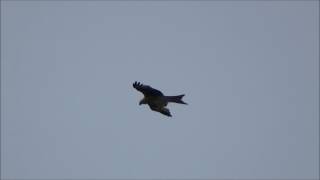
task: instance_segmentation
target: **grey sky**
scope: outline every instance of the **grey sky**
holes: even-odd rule
[[[319,50],[319,1],[244,1],[240,2],[202,1],[151,1],[116,2],[112,1],[43,1],[1,1],[1,178],[290,178],[319,178]],[[137,80],[158,89],[168,95],[186,93],[184,99],[189,105],[169,105],[173,117],[169,118],[137,104],[143,95],[132,88],[132,83]]]

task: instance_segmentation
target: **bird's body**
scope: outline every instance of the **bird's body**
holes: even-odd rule
[[[139,105],[144,104],[148,104],[151,110],[159,112],[167,116],[171,116],[171,114],[168,108],[166,108],[169,102],[173,102],[183,104],[188,104],[184,102],[183,103],[182,98],[185,95],[171,96],[166,96],[160,91],[149,86],[141,84],[142,83],[136,82],[134,84],[133,82],[133,87],[144,94],[144,98],[139,102]]]

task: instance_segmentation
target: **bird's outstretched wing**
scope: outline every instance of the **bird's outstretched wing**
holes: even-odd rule
[[[159,112],[167,116],[171,117],[172,116],[169,109],[164,107],[159,107],[152,104],[148,104],[151,110]]]
[[[133,87],[137,90],[141,92],[146,96],[163,96],[163,93],[160,91],[151,87],[151,86],[141,84],[140,82],[134,82],[133,85]]]

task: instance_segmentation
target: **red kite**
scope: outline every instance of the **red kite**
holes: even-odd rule
[[[144,104],[148,104],[151,110],[159,112],[167,116],[170,116],[171,118],[171,114],[168,108],[165,108],[169,102],[172,102],[182,104],[188,104],[182,101],[184,94],[175,96],[164,96],[162,92],[147,85],[144,85],[138,82],[134,82],[133,85],[134,88],[144,94],[144,97],[141,101],[140,99],[139,105]]]

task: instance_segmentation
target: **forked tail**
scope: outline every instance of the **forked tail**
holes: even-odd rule
[[[166,96],[166,97],[168,101],[168,102],[172,102],[182,104],[188,104],[186,103],[181,99],[185,96],[183,93],[182,95],[174,96]]]

